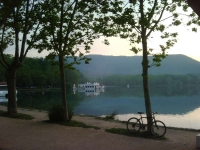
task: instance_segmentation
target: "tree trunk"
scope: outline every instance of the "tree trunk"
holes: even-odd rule
[[[149,91],[148,80],[148,59],[147,44],[146,38],[144,38],[146,37],[142,38],[143,52],[143,59],[142,63],[143,69],[143,75],[142,73],[143,79],[143,87],[144,95],[145,103],[147,118],[148,125],[147,128],[148,133],[151,134],[151,130],[152,116],[151,106],[150,97]]]
[[[188,4],[199,17],[200,17],[200,0],[187,0]]]
[[[69,121],[68,109],[67,105],[66,92],[66,83],[65,76],[64,61],[63,56],[61,53],[59,56],[59,66],[60,70],[61,84],[62,101],[62,103],[64,110],[63,121]]]
[[[9,114],[16,114],[17,112],[17,108],[16,93],[16,70],[18,70],[14,68],[10,68],[6,70],[6,77],[8,89],[8,103],[7,110]]]

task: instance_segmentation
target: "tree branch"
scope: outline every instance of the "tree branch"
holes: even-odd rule
[[[155,0],[154,3],[153,7],[151,11],[148,16],[148,22],[150,22],[154,14],[155,9],[157,4],[157,0]]]
[[[15,57],[13,57],[17,60],[19,57],[19,28],[18,24],[19,20],[18,18],[19,8],[18,9],[17,7],[15,12],[15,8],[13,8],[14,23],[15,34],[16,38],[15,36]]]
[[[40,24],[39,22],[35,30],[32,38],[31,37],[31,41],[28,46],[27,49],[26,49],[24,54],[23,55],[22,60],[25,58],[28,52],[32,47],[33,45],[36,41],[35,37],[40,25]]]
[[[26,8],[26,12],[24,18],[25,16],[25,25],[23,30],[23,34],[22,43],[20,57],[20,62],[22,62],[24,54],[25,49],[25,45],[27,37],[27,34],[28,30],[27,32],[29,17],[28,15],[29,11],[29,4],[30,0],[27,0]]]
[[[4,39],[5,27],[4,25],[3,30],[3,31],[1,39],[0,51],[0,55],[2,60],[0,61],[2,65],[5,69],[9,66],[11,66],[6,62],[3,52],[3,48],[2,47]]]
[[[71,3],[71,5],[66,9],[67,10],[63,13],[64,17],[69,10],[74,4],[76,0],[73,0],[75,1]]]
[[[162,17],[166,7],[167,2],[166,1],[162,10],[159,18],[154,25],[150,30],[146,36],[146,37],[151,36],[149,35],[153,32],[151,31],[155,31],[154,30],[160,21]]]
[[[137,32],[141,34],[141,31],[136,27],[134,27]]]
[[[75,15],[76,9],[77,11],[78,0],[76,0],[76,1],[73,12],[70,18],[69,24],[68,25],[67,32],[64,39],[65,39],[65,41],[64,44],[65,42],[63,49],[65,50],[67,46],[68,36],[69,36],[72,24],[72,21]]]

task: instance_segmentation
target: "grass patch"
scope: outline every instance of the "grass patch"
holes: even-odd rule
[[[130,133],[127,129],[119,128],[112,128],[110,129],[105,129],[105,131],[111,133],[124,135],[134,137],[138,137],[151,139],[160,140],[166,140],[166,138],[164,137],[156,137],[152,135],[147,134],[147,132],[146,131],[140,132],[139,132],[135,134]]]
[[[75,127],[89,128],[93,128],[97,130],[97,129],[101,129],[99,127],[91,126],[84,124],[86,123],[75,121],[76,120],[71,120],[68,122],[56,122],[57,123],[57,124],[66,126]],[[55,122],[47,121],[47,122],[51,123],[55,123]]]
[[[0,110],[0,116],[4,117],[13,118],[25,120],[31,120],[35,118],[30,115],[20,113],[9,115],[11,114],[9,114],[5,111]]]
[[[114,121],[116,118],[117,113],[115,112],[114,112],[110,114],[105,116],[106,117],[97,117],[94,119],[98,119],[108,121]]]

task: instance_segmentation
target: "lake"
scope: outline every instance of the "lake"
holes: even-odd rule
[[[137,112],[141,111],[145,112],[145,107],[142,87],[141,86],[126,88],[128,87],[107,87],[102,91],[95,93],[85,93],[78,91],[70,91],[67,96],[68,104],[75,114],[98,116],[108,115],[114,112],[118,114],[117,117],[120,120],[127,121],[131,117],[138,117]],[[151,103],[152,107],[152,111],[156,111],[159,113],[156,117],[156,119],[163,121],[167,126],[176,127],[196,129],[200,129],[200,86],[170,87],[157,86],[155,87],[150,87]],[[18,92],[17,99],[18,107],[26,108],[31,109],[48,110],[53,104],[61,103],[61,90],[48,90],[19,90]]]

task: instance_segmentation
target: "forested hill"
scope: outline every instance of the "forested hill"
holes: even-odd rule
[[[92,59],[89,64],[84,64],[83,61],[80,65],[74,66],[81,72],[88,76],[98,77],[102,76],[111,75],[130,75],[141,74],[142,72],[142,68],[141,64],[142,60],[142,56],[112,56],[94,55],[90,55],[87,57],[92,58]],[[193,59],[184,55],[170,55],[165,59],[163,60],[161,66],[159,67],[151,67],[149,70],[149,74],[159,75],[164,74],[200,74],[200,62]],[[150,62],[151,61],[153,57],[149,57]]]

